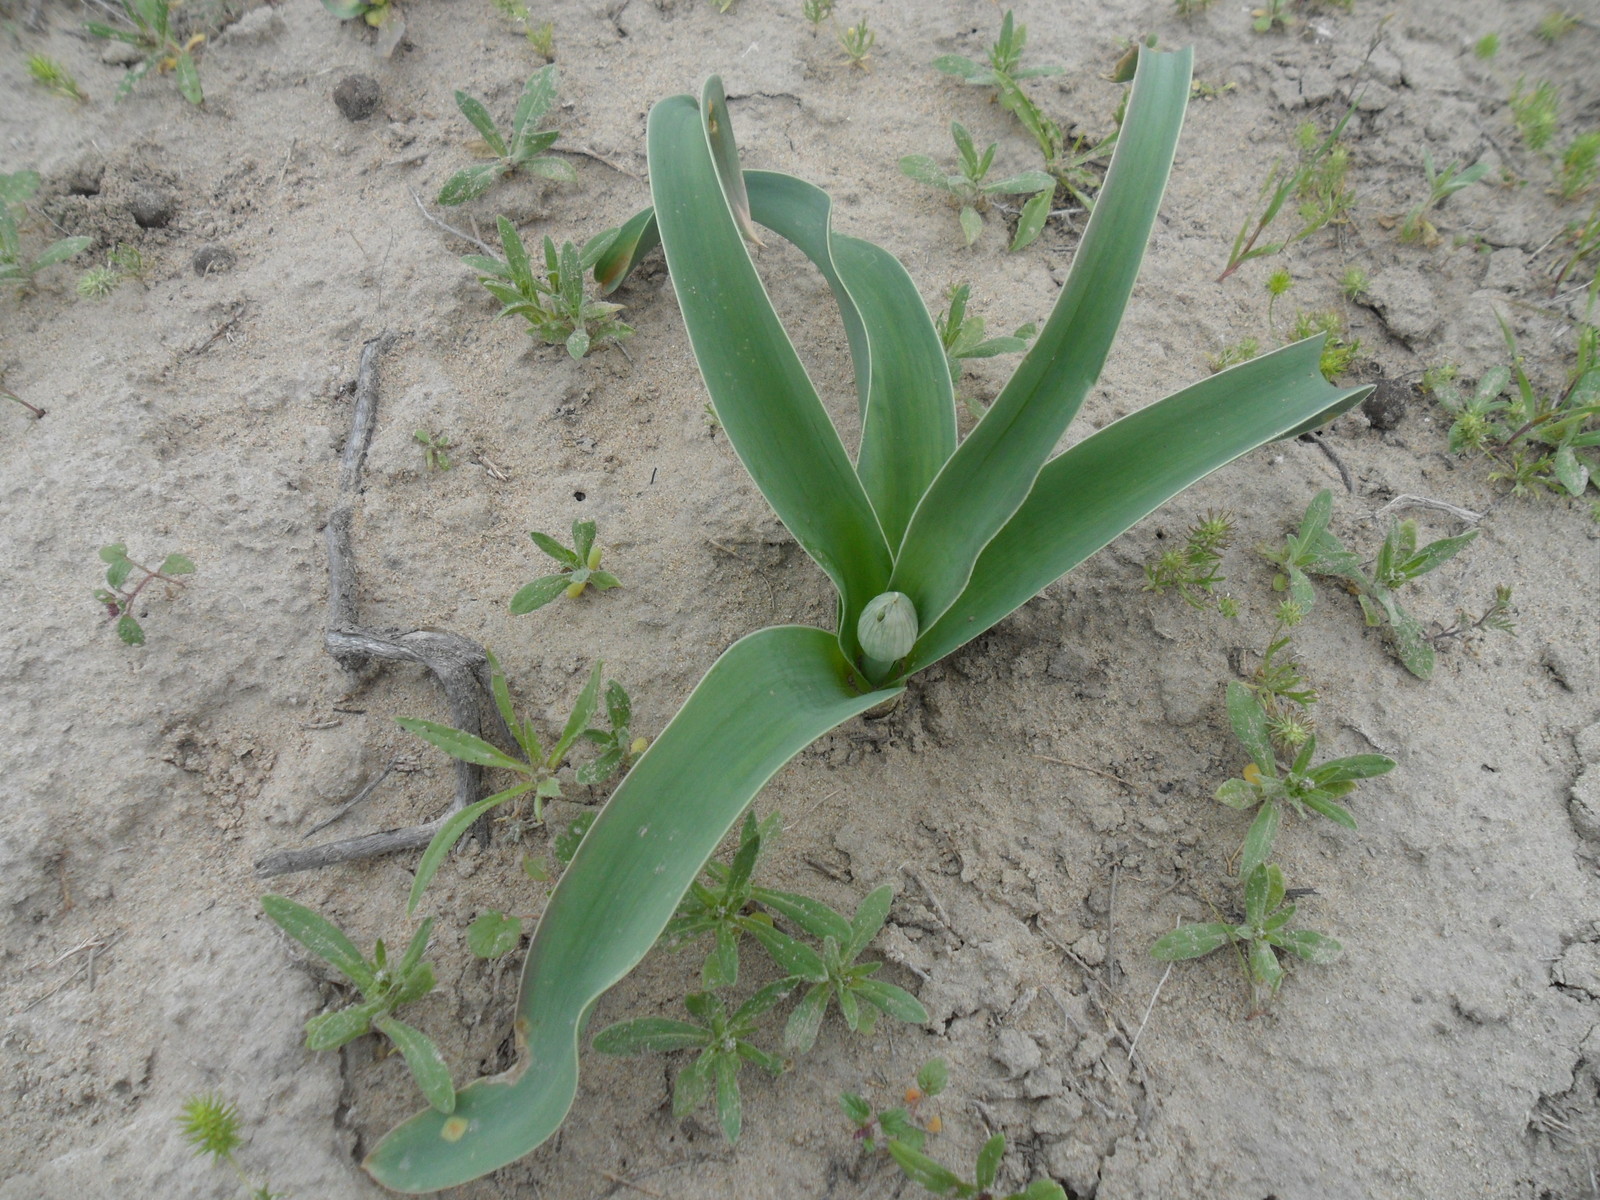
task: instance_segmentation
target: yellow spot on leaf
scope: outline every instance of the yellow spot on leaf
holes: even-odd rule
[[[451,1116],[441,1127],[440,1135],[445,1141],[453,1143],[459,1141],[468,1129],[468,1122],[465,1117]]]
[[[1256,784],[1261,781],[1262,774],[1258,766],[1252,762],[1244,767],[1242,777],[1247,783]]]

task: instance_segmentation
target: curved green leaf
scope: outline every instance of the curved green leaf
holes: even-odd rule
[[[1370,388],[1335,389],[1326,382],[1318,367],[1322,340],[1320,336],[1284,347],[1201,381],[1104,428],[1047,463],[1022,507],[984,550],[965,590],[945,615],[923,633],[903,669],[908,674],[929,665],[985,631],[1073,567],[1199,479],[1262,444],[1313,428],[1356,405]]]
[[[523,1059],[506,1075],[478,1080],[459,1090],[454,1115],[425,1111],[394,1130],[375,1148],[365,1165],[377,1180],[396,1190],[415,1193],[459,1184],[523,1156],[549,1137],[562,1122],[576,1092],[578,1033],[595,1000],[643,958],[674,913],[679,899],[759,788],[800,749],[846,719],[897,694],[897,688],[857,695],[834,636],[820,629],[790,626],[758,631],[735,644],[716,662],[683,707],[639,760],[592,825],[552,896],[530,946],[514,1029]]]
[[[416,1082],[433,1109],[446,1114],[454,1111],[455,1095],[449,1069],[437,1047],[431,1039],[413,1027],[392,1017],[384,1016],[373,1021],[373,1027],[387,1036],[399,1050],[411,1071]]]
[[[453,757],[477,765],[525,773],[529,770],[527,765],[512,758],[481,738],[461,730],[426,720],[396,717],[397,724]]]
[[[1043,330],[990,410],[947,463],[918,506],[897,557],[890,588],[910,595],[924,629],[934,624],[960,597],[983,550],[1025,501],[1034,480],[1099,375],[1126,306],[1167,179],[1188,99],[1192,51],[1171,54],[1142,51],[1125,119],[1103,188],[1072,264],[1069,278]]]
[[[375,987],[375,977],[369,964],[351,940],[336,926],[318,913],[283,896],[268,893],[261,898],[262,906],[268,917],[293,939],[340,971],[364,993]]]
[[[534,784],[523,783],[479,801],[454,813],[435,834],[419,861],[408,901],[408,915],[414,912],[423,892],[441,865],[452,847],[475,821],[493,808],[531,790]]]

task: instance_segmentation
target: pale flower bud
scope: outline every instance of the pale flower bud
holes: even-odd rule
[[[890,663],[903,658],[910,653],[918,635],[918,618],[911,599],[901,592],[887,592],[876,597],[866,605],[859,620],[857,632],[862,651],[868,658]]]

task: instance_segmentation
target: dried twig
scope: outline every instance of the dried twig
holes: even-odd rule
[[[1483,514],[1450,503],[1411,494],[1403,494],[1396,497],[1373,514],[1374,519],[1382,517],[1397,509],[1414,509],[1418,508],[1443,512],[1469,525],[1476,525],[1482,521]]]
[[[1031,754],[1030,757],[1036,760],[1059,765],[1064,765],[1099,776],[1117,783],[1130,791],[1137,791],[1134,784],[1111,773],[1080,762],[1045,755]]]
[[[477,237],[456,228],[446,223],[429,212],[420,197],[412,190],[413,198],[419,210],[427,221],[452,235],[477,246],[487,255],[491,257],[498,257],[495,250]]]

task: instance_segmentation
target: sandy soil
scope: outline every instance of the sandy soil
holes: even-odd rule
[[[240,1158],[297,1198],[378,1196],[357,1165],[364,1150],[418,1103],[402,1063],[363,1038],[340,1053],[308,1054],[302,1023],[343,995],[261,916],[255,859],[292,844],[396,755],[409,766],[322,838],[425,821],[449,804],[450,766],[395,726],[396,714],[445,718],[440,693],[419,669],[383,669],[356,688],[327,654],[324,539],[362,342],[395,329],[355,532],[364,621],[458,631],[498,651],[524,704],[551,724],[567,711],[595,657],[633,693],[637,731],[657,732],[722,647],[767,623],[831,619],[828,585],[776,521],[703,411],[705,398],[660,261],[621,291],[636,337],[578,363],[523,336],[456,259],[473,248],[425,221],[414,204],[470,160],[453,88],[505,111],[540,60],[484,0],[416,0],[393,58],[310,0],[252,9],[206,45],[203,112],[154,77],[123,103],[75,4],[12,5],[0,75],[4,170],[42,173],[38,210],[65,231],[138,246],[150,273],[99,303],[76,299],[73,268],[54,268],[33,296],[0,299],[4,386],[48,412],[0,406],[0,555],[11,598],[0,628],[0,1091],[0,1198],[229,1196],[228,1177],[189,1157],[173,1117],[187,1095],[213,1088],[238,1101],[250,1140]],[[848,724],[800,756],[757,801],[788,818],[769,878],[846,907],[884,881],[900,893],[879,948],[934,1020],[854,1040],[834,1021],[795,1072],[746,1082],[746,1137],[730,1151],[706,1115],[672,1120],[672,1061],[586,1059],[578,1104],[559,1138],[461,1196],[874,1197],[898,1194],[893,1167],[861,1156],[836,1103],[845,1088],[887,1101],[934,1054],[951,1062],[938,1154],[965,1163],[992,1129],[1009,1136],[1008,1181],[1049,1173],[1080,1198],[1591,1197],[1599,1142],[1600,542],[1586,503],[1509,499],[1482,466],[1448,456],[1439,411],[1420,398],[1390,432],[1351,413],[1327,435],[1355,490],[1313,444],[1270,446],[1210,478],[917,683],[889,720]],[[1338,307],[1362,342],[1361,371],[1406,382],[1449,360],[1470,380],[1505,357],[1495,313],[1509,320],[1541,385],[1563,382],[1582,296],[1550,297],[1551,242],[1580,211],[1548,196],[1549,162],[1520,148],[1505,100],[1522,73],[1562,83],[1564,140],[1600,122],[1595,14],[1552,48],[1532,35],[1546,5],[1528,0],[1356,0],[1354,12],[1305,10],[1290,34],[1255,35],[1238,0],[1184,23],[1160,0],[1022,3],[1033,59],[1068,68],[1034,91],[1061,122],[1104,133],[1119,90],[1100,78],[1130,34],[1196,45],[1196,76],[1222,93],[1195,104],[1118,350],[1084,412],[1091,429],[1205,373],[1208,356],[1248,335],[1270,343],[1263,278],[1280,264],[1297,280],[1282,309]],[[1030,250],[1008,256],[998,224],[961,250],[954,212],[895,168],[904,153],[947,154],[946,123],[960,118],[1009,170],[1032,166],[1031,148],[1004,112],[926,65],[940,53],[982,54],[1000,18],[990,2],[842,4],[879,31],[871,74],[850,71],[789,0],[742,0],[725,16],[700,0],[553,0],[562,136],[578,185],[510,181],[450,219],[485,230],[504,212],[531,235],[588,236],[645,204],[644,117],[651,102],[722,72],[747,165],[793,171],[835,193],[842,226],[899,254],[931,303],[962,278],[996,331],[1044,317],[1071,260],[1082,218],[1055,220]],[[1357,794],[1358,832],[1301,821],[1279,843],[1306,921],[1347,946],[1339,964],[1294,970],[1268,1014],[1251,1020],[1239,972],[1225,954],[1165,971],[1146,951],[1163,930],[1235,902],[1229,869],[1244,823],[1210,796],[1241,764],[1220,703],[1234,648],[1262,646],[1273,601],[1254,545],[1281,537],[1320,488],[1336,489],[1335,531],[1371,552],[1384,502],[1417,493],[1487,513],[1478,543],[1417,586],[1415,610],[1440,620],[1513,584],[1521,630],[1446,653],[1432,682],[1413,680],[1331,587],[1299,637],[1329,752],[1384,751],[1401,765]],[[440,990],[411,1010],[465,1079],[505,1066],[517,957],[486,964],[467,953],[465,925],[487,907],[536,913],[542,893],[518,868],[530,846],[502,839],[452,858],[432,888]],[[1238,222],[1302,119],[1328,127],[1359,90],[1350,136],[1355,219],[1215,284]],[[282,878],[269,885],[330,914],[362,941],[403,935],[414,852]],[[1239,514],[1224,572],[1245,613],[1236,625],[1143,591],[1141,564],[1213,506]],[[558,531],[592,518],[624,589],[513,619],[506,599],[544,566],[526,530]],[[181,549],[200,569],[181,595],[147,592],[145,647],[122,647],[92,601],[101,546],[118,540],[144,561]],[[822,283],[792,254],[771,252],[762,264],[814,374],[841,415],[851,407],[844,343]],[[1424,146],[1440,161],[1485,157],[1528,183],[1469,188],[1438,213],[1442,246],[1404,246],[1379,221],[1420,200]],[[698,961],[657,955],[603,1001],[596,1021],[673,1011]],[[23,62],[35,50],[66,61],[92,99],[77,107],[30,83]],[[379,112],[352,124],[331,93],[357,71],[382,85]],[[416,428],[453,438],[456,469],[427,472]],[[1345,303],[1337,280],[1350,265],[1370,271],[1369,303]],[[971,368],[967,390],[991,396],[1009,361]],[[603,797],[573,785],[556,821]],[[1484,64],[1470,44],[1495,29],[1504,46]],[[224,268],[197,275],[195,255],[216,247]],[[1432,536],[1460,527],[1423,512]]]

